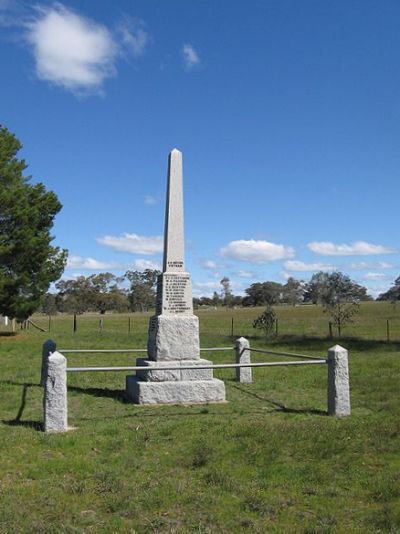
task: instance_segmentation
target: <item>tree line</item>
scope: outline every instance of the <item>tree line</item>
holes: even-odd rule
[[[155,310],[157,279],[161,271],[147,269],[143,271],[128,271],[122,276],[116,276],[108,272],[84,276],[56,282],[54,292],[48,292],[44,295],[39,310],[46,314],[67,313],[82,314],[88,312],[96,312],[102,314],[109,312],[141,312]],[[221,291],[215,291],[212,297],[193,298],[194,308],[211,307],[240,307],[273,306],[283,304],[293,305],[306,304],[320,304],[324,306],[337,305],[339,315],[344,313],[344,307],[350,304],[372,300],[365,287],[355,282],[346,274],[339,272],[328,273],[321,271],[312,275],[311,279],[307,282],[290,277],[284,284],[272,281],[258,282],[251,284],[244,292],[244,296],[234,295],[232,291],[229,278],[225,277],[221,280]],[[377,300],[400,300],[400,276],[395,281],[393,287],[379,296]],[[349,308],[355,310],[354,305]]]
[[[235,296],[232,291],[229,278],[225,277],[221,280],[221,293],[215,291],[213,297],[203,297],[194,299],[195,307],[208,306],[219,306],[223,305],[229,307],[240,306],[249,307],[282,304],[289,304],[293,305],[306,303],[321,304],[327,300],[329,294],[340,294],[343,299],[354,299],[360,301],[373,300],[368,294],[366,288],[351,280],[349,276],[340,272],[329,273],[320,271],[314,274],[308,282],[289,277],[285,284],[273,281],[255,282],[244,290],[245,296]]]
[[[47,292],[44,296],[40,310],[44,313],[52,315],[58,312],[80,314],[87,312],[97,312],[104,315],[107,311],[115,312],[138,311],[148,311],[155,308],[157,278],[161,271],[147,269],[143,271],[128,271],[122,276],[116,276],[108,272],[77,277],[72,279],[58,281],[55,285],[56,292]]]

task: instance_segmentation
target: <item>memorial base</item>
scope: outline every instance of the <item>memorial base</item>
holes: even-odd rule
[[[216,403],[225,401],[225,386],[223,381],[218,379],[204,380],[168,381],[157,382],[143,381],[134,375],[126,376],[126,392],[128,400],[137,404],[193,404]]]
[[[203,369],[197,367],[212,365],[211,361],[203,359],[190,360],[164,361],[154,361],[149,359],[139,358],[136,361],[136,365],[142,367],[147,367],[148,369],[137,371],[137,375],[141,380],[154,382],[177,381],[182,381],[195,380],[200,381],[213,379],[213,369]],[[162,368],[175,367],[177,369],[164,369]],[[154,370],[155,367],[162,369]],[[190,367],[189,369],[185,369],[185,367]],[[179,368],[183,366],[183,370]]]
[[[180,316],[172,315],[155,315],[150,318],[149,326],[148,347],[148,355],[151,360],[160,361],[183,360],[194,360],[199,358],[199,321],[197,316],[193,315],[184,315]]]

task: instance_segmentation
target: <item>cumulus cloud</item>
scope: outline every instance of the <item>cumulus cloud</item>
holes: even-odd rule
[[[198,298],[204,296],[211,297],[215,291],[220,294],[221,287],[220,283],[216,281],[209,281],[205,282],[193,282],[192,287],[193,296]]]
[[[336,267],[330,264],[318,263],[305,263],[301,261],[291,260],[285,262],[284,266],[286,270],[290,271],[301,272],[329,271],[334,270]]]
[[[383,273],[369,272],[362,276],[362,278],[365,280],[374,281],[379,281],[384,280],[387,278],[386,274]]]
[[[158,201],[154,196],[150,195],[146,195],[145,194],[144,199],[145,204],[149,205],[153,205],[157,204]]]
[[[364,255],[388,254],[396,252],[395,250],[384,246],[371,244],[364,241],[357,241],[351,244],[335,244],[331,242],[312,242],[307,244],[307,247],[313,252],[319,255],[330,256],[341,256]]]
[[[208,281],[206,282],[197,282],[193,284],[193,287],[197,289],[221,289],[221,285],[219,282],[215,281]]]
[[[154,270],[161,270],[161,264],[157,262],[154,262],[150,260],[140,259],[138,259],[134,261],[133,266],[134,268],[140,270],[138,271],[143,271],[147,269]]]
[[[84,258],[76,255],[73,255],[68,257],[66,268],[69,269],[88,269],[92,270],[111,269],[115,269],[122,268],[124,267],[120,264],[112,262],[105,262],[99,261],[93,258],[88,257]]]
[[[119,237],[106,235],[97,239],[97,242],[101,244],[112,248],[117,251],[148,255],[151,255],[159,253],[163,251],[163,236],[146,237],[135,234],[124,233],[123,235]]]
[[[280,244],[276,244],[261,240],[236,240],[231,242],[220,250],[220,254],[224,257],[237,260],[246,261],[252,263],[262,263],[294,257],[294,249]]]
[[[367,291],[373,298],[377,298],[380,294],[386,292],[389,288],[389,286],[387,285],[375,285],[371,286],[367,286]]]
[[[107,27],[79,15],[60,4],[56,4],[51,7],[39,9],[36,18],[27,25],[27,38],[32,47],[36,65],[37,77],[74,92],[97,92],[106,78],[115,74],[115,68],[114,64],[118,51],[118,47]]]
[[[215,261],[211,260],[202,260],[201,259],[200,264],[204,269],[213,270],[219,269]]]
[[[185,67],[190,70],[199,64],[200,64],[200,57],[198,53],[192,45],[188,43],[187,43],[183,45],[182,52]]]
[[[381,262],[372,263],[362,262],[353,262],[348,265],[347,268],[353,270],[357,270],[378,269],[390,269],[394,268],[394,265],[387,262],[385,262],[381,261]]]
[[[259,275],[253,271],[241,270],[239,270],[234,273],[237,277],[249,279],[247,278],[258,278]]]
[[[145,24],[141,19],[125,16],[119,26],[118,30],[121,37],[122,45],[136,58],[143,54],[149,41],[149,35],[145,29]]]

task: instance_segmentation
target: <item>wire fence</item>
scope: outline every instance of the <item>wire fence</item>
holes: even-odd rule
[[[346,325],[339,336],[337,329],[327,317],[314,307],[306,307],[293,310],[283,310],[272,333],[270,338],[283,339],[287,337],[319,337],[335,339],[346,338],[356,338],[362,340],[369,340],[393,342],[400,342],[400,309],[387,305],[382,309],[377,307],[374,314],[373,306],[367,309],[368,313],[360,314],[353,322]],[[86,314],[74,316],[59,315],[51,316],[38,315],[24,326],[30,332],[40,333],[45,332],[55,335],[73,334],[79,336],[88,334],[99,336],[111,334],[121,334],[134,337],[136,345],[142,338],[144,346],[147,338],[148,323],[151,313],[143,314],[111,314],[100,316],[96,314]],[[232,310],[230,316],[229,311],[215,312],[200,312],[200,337],[207,338],[210,343],[220,344],[222,338],[229,338],[234,339],[241,336],[248,338],[257,337],[262,337],[262,332],[253,328],[253,322],[260,310],[248,309]],[[8,333],[12,331],[11,321],[7,326],[0,320],[0,333]]]
[[[60,314],[53,316],[36,314],[22,326],[30,332],[40,333],[44,331],[54,333],[54,335],[71,334],[83,335],[88,334],[122,334],[134,336],[137,343],[140,336],[146,339],[149,319],[153,312],[148,313],[104,314],[88,313],[80,315],[68,315]],[[356,318],[342,328],[341,337],[383,341],[400,341],[400,305],[396,306],[385,302],[362,303]],[[277,319],[272,337],[283,338],[289,336],[339,338],[337,329],[328,316],[324,314],[321,306],[279,306],[275,308]],[[260,315],[262,308],[246,308],[228,309],[220,308],[216,310],[195,310],[200,320],[200,335],[212,339],[243,337],[262,337],[262,332],[253,328],[254,319]],[[6,333],[12,331],[12,322],[4,323],[4,318],[0,317],[0,332]],[[16,324],[17,329],[22,328]]]

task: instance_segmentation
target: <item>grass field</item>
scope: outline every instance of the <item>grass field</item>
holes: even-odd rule
[[[29,532],[109,532],[212,533],[216,532],[297,533],[400,532],[400,310],[386,303],[364,303],[355,323],[345,329],[343,339],[328,340],[328,319],[317,306],[278,308],[279,336],[265,340],[250,326],[260,310],[200,311],[201,347],[234,346],[230,334],[233,315],[235,336],[246,335],[253,347],[272,347],[276,350],[301,352],[312,355],[325,355],[328,347],[338,342],[350,350],[352,417],[341,420],[326,416],[326,366],[313,366],[255,369],[253,385],[236,384],[233,370],[215,371],[216,376],[225,380],[228,403],[218,405],[141,407],[125,403],[123,394],[125,373],[73,373],[68,378],[69,422],[76,429],[64,435],[45,435],[41,430],[43,393],[39,385],[42,341],[52,336],[59,348],[145,348],[149,314],[132,314],[130,334],[127,315],[105,316],[103,332],[98,331],[98,316],[78,317],[78,332],[72,333],[72,317],[52,317],[51,332],[24,331],[15,336],[0,334],[0,416],[0,533]],[[131,365],[134,361],[132,355],[69,355],[68,365]],[[206,356],[215,362],[234,361],[234,352],[217,352]],[[386,343],[386,319],[390,320],[392,342]],[[33,322],[47,328],[47,318],[38,316]],[[266,355],[254,355],[254,361],[274,360]]]

